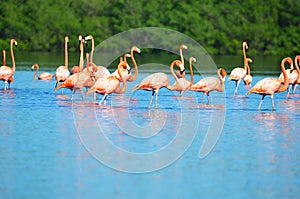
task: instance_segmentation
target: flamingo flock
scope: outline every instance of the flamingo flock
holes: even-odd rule
[[[140,54],[141,50],[135,45],[130,49],[130,53],[126,53],[121,57],[115,71],[111,74],[105,66],[99,66],[95,64],[93,60],[94,46],[94,39],[92,35],[85,36],[79,35],[79,62],[77,66],[73,66],[70,71],[68,68],[68,49],[69,37],[65,35],[64,44],[64,64],[57,67],[55,74],[46,72],[40,73],[37,80],[44,80],[51,81],[55,76],[55,86],[54,91],[61,89],[66,88],[72,91],[71,100],[73,100],[76,91],[80,91],[82,102],[89,95],[93,93],[94,95],[99,94],[103,96],[98,104],[106,104],[108,95],[113,94],[121,94],[125,92],[127,88],[127,82],[134,82],[138,76],[138,65],[135,59],[135,53]],[[212,91],[223,92],[225,88],[225,81],[227,74],[225,69],[219,68],[216,73],[217,77],[208,77],[201,79],[196,83],[194,83],[193,64],[197,62],[195,57],[189,57],[189,65],[190,79],[185,77],[186,73],[184,63],[183,50],[188,50],[187,46],[183,44],[179,46],[180,60],[173,60],[170,65],[171,80],[166,73],[161,72],[157,72],[150,75],[134,86],[132,90],[144,90],[152,92],[148,106],[150,109],[155,93],[155,108],[158,104],[158,94],[160,89],[165,88],[169,90],[178,92],[181,97],[185,91],[199,92],[203,92],[202,103],[204,103],[204,99],[207,95],[207,104],[210,104],[210,94]],[[298,84],[300,84],[300,71],[299,69],[300,55],[297,55],[294,60],[290,57],[283,58],[280,65],[281,73],[278,78],[265,78],[259,81],[252,87],[252,78],[249,63],[253,63],[252,59],[245,54],[248,49],[248,42],[242,42],[243,62],[243,67],[237,67],[232,70],[228,79],[235,82],[234,96],[238,95],[238,88],[242,79],[248,90],[247,95],[252,93],[262,95],[258,108],[260,110],[265,96],[270,95],[272,102],[272,110],[274,110],[274,93],[287,91],[287,99],[289,98],[291,90],[294,94]],[[0,68],[0,78],[4,83],[4,90],[10,89],[10,84],[14,82],[14,76],[16,69],[13,46],[17,46],[17,41],[11,38],[10,45],[10,52],[12,63],[12,67],[6,66],[6,51],[2,49],[2,65]],[[91,40],[91,51],[86,53],[86,61],[84,61],[84,46]],[[32,66],[32,70],[36,69],[33,78],[36,81],[40,66],[36,63]],[[126,58],[131,58],[132,67],[131,68]],[[285,64],[288,64],[290,68],[287,70]],[[134,68],[134,74],[130,71]],[[84,88],[87,90],[84,96]],[[173,79],[174,83],[170,84]]]

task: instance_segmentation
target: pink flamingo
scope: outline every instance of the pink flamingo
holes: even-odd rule
[[[9,87],[10,82],[12,82],[14,81],[13,76],[15,72],[16,68],[14,54],[13,49],[13,45],[16,45],[17,47],[17,41],[15,39],[11,39],[10,44],[10,50],[12,62],[12,68],[7,66],[1,66],[0,69],[0,80],[4,81],[4,90],[8,89]],[[6,57],[4,57],[5,62]]]
[[[81,72],[83,70],[83,65],[84,64],[80,65],[80,62],[78,66],[73,66],[70,72],[70,75]],[[79,38],[79,42],[81,42],[82,38],[83,40],[82,35],[79,35],[78,40]],[[80,67],[81,65],[82,67]]]
[[[191,87],[194,83],[194,79],[192,65],[193,62],[196,62],[196,59],[194,57],[190,57],[189,63],[191,80],[188,80],[188,79],[184,77],[178,78],[178,79],[174,84],[172,87],[172,90],[175,90],[180,92],[180,94],[181,96],[183,92],[190,89]],[[178,77],[177,74],[176,77]],[[171,72],[172,74],[172,71]]]
[[[69,41],[69,37],[67,36],[65,36],[64,49],[64,64],[63,66],[59,66],[56,70],[56,75],[55,73],[56,81],[55,87],[57,87],[58,82],[62,82],[65,81],[70,74],[69,70],[68,69],[68,48],[67,46]]]
[[[246,63],[247,65],[246,54],[246,50],[248,49],[248,45],[247,42],[244,41],[243,44],[243,50],[244,64],[244,68],[240,68],[238,67],[233,69],[228,79],[229,80],[235,81],[236,85],[236,86],[235,90],[234,95],[237,95],[238,93],[238,87],[240,83],[241,80],[246,76],[247,68]]]
[[[295,87],[296,83],[297,84],[299,68],[298,64],[296,59],[298,58],[296,56],[295,59],[296,69],[295,71],[293,65],[291,65],[290,69],[286,69],[286,71],[288,79],[289,85],[287,91],[288,92],[287,95],[287,99],[289,98],[290,92],[291,87]],[[282,72],[279,77],[279,81],[281,81],[281,83],[284,83],[284,77]]]
[[[106,67],[102,66],[96,66],[97,68],[97,72],[96,70],[95,75],[96,79],[98,79],[108,75],[110,75],[110,73],[108,69]],[[92,44],[90,55],[90,61],[88,61],[94,63],[93,61],[94,45],[94,39],[92,35],[89,35],[85,37],[85,41],[91,40]]]
[[[293,93],[295,93],[296,89],[298,84],[300,84],[300,72],[298,63],[300,60],[300,55],[297,55],[295,58],[295,63],[296,71],[293,71],[293,73],[297,72],[298,76],[298,78],[295,85],[294,84]]]
[[[274,98],[273,100],[274,93],[278,92],[282,92],[288,89],[289,81],[287,73],[284,65],[286,61],[291,67],[293,63],[293,60],[289,57],[285,57],[281,62],[281,68],[284,78],[284,83],[283,87],[281,84],[282,84],[280,80],[276,78],[265,78],[261,80],[253,87],[246,93],[249,94],[253,93],[257,94],[262,95],[262,98],[258,107],[258,110],[260,110],[260,108],[266,95],[270,95],[270,96],[272,100],[272,110],[274,110]]]
[[[252,76],[251,76],[249,63],[252,63],[253,62],[251,58],[246,58],[247,73],[247,75],[245,76],[243,80],[245,85],[248,86],[250,86],[252,82]]]
[[[80,90],[82,98],[82,102],[84,100],[82,88],[83,90],[83,87],[89,87],[91,82],[95,81],[93,71],[91,71],[90,69],[94,70],[93,69],[93,68],[94,67],[90,68],[88,64],[87,69],[87,70],[72,74],[63,82],[55,88],[55,91],[61,88],[67,88],[73,91],[72,92],[71,100],[73,100],[76,90]],[[82,68],[83,68],[83,47],[84,39],[81,39],[80,42],[80,54],[79,67]]]
[[[121,61],[123,62],[120,62],[117,68],[118,74],[121,79],[122,83],[123,83],[123,87],[121,89],[120,81],[117,77],[113,75],[109,75],[102,78],[99,78],[96,82],[90,89],[86,94],[88,96],[90,93],[95,92],[100,93],[98,94],[104,95],[102,99],[100,100],[98,104],[100,105],[104,100],[104,104],[106,104],[106,99],[108,95],[112,93],[116,93],[120,94],[125,92],[126,88],[126,81],[123,77],[121,71],[121,69],[129,70],[129,66],[127,62],[125,61]]]
[[[223,68],[219,68],[217,74],[218,74],[218,78],[212,77],[207,77],[203,79],[202,79],[192,86],[191,89],[193,91],[199,92],[203,92],[204,94],[202,98],[202,103],[204,103],[204,98],[207,94],[208,102],[209,105],[210,101],[210,95],[209,97],[210,92],[215,90],[219,92],[223,92],[224,88],[224,84],[226,76],[226,72]]]
[[[2,52],[2,66],[6,66],[6,50],[3,49]],[[10,83],[13,83],[14,82],[14,78],[12,75],[8,80],[8,89],[10,87]]]
[[[187,50],[189,48],[185,45],[184,44],[180,45],[180,56],[182,64],[184,65],[184,64],[183,49]],[[176,75],[178,78],[182,78],[185,77],[185,71],[182,72],[179,70],[176,71]]]
[[[38,80],[52,80],[52,79],[55,75],[56,74],[52,74],[48,72],[44,72],[38,75]],[[36,70],[34,74],[34,80],[36,80],[36,74],[37,74],[39,69],[39,65],[37,64],[33,64],[32,69],[33,71],[35,67],[36,69]]]
[[[156,94],[156,101],[155,106],[157,106],[158,97],[158,93],[161,88],[165,87],[170,90],[174,90],[174,86],[170,86],[168,75],[164,73],[158,72],[159,73],[154,73],[148,76],[144,79],[132,89],[135,90],[145,90],[152,91],[152,95],[150,99],[150,101],[148,105],[148,108],[150,108],[153,98],[155,92]],[[184,69],[184,67],[181,61],[177,60],[176,60],[172,62],[170,66],[170,70],[172,74],[176,81],[178,81],[178,79],[173,70],[174,66],[175,66],[179,67],[182,72]]]

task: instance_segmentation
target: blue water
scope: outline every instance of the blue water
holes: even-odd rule
[[[121,95],[113,95],[108,98],[107,106],[99,106],[94,104],[91,96],[82,104],[80,94],[76,94],[74,102],[70,101],[70,91],[65,90],[63,95],[61,91],[53,92],[55,81],[33,81],[32,71],[16,71],[15,82],[8,91],[4,91],[1,83],[0,98],[0,198],[200,198],[299,198],[300,148],[299,124],[300,114],[300,89],[286,101],[286,92],[275,94],[275,111],[271,111],[271,99],[267,96],[262,106],[262,111],[256,110],[261,97],[254,94],[246,96],[247,89],[241,84],[239,90],[239,96],[233,97],[234,82],[226,81],[224,93],[212,93],[211,105],[201,104],[202,93],[185,92],[181,98],[178,93],[162,89],[159,94],[158,108],[146,109],[152,92],[144,91],[131,91],[132,87],[147,75],[141,71],[136,81],[128,83],[127,91]],[[169,164],[151,172],[128,173],[123,171],[126,166],[137,170],[150,164],[150,170],[163,162],[164,157],[156,162],[146,160],[135,165],[135,159],[121,160],[118,155],[107,157],[119,169],[100,161],[96,151],[91,151],[91,147],[86,144],[84,139],[93,140],[96,148],[99,141],[96,134],[83,134],[92,128],[99,126],[106,139],[115,146],[132,153],[146,153],[157,152],[175,140],[179,144],[186,143],[188,147],[178,158]],[[199,158],[199,152],[210,125],[219,126],[222,130],[215,145],[204,158]],[[177,153],[177,148],[170,148],[165,160]],[[181,125],[187,135],[176,139]],[[226,118],[214,123],[213,120],[223,112]],[[263,78],[262,76],[254,76],[254,83]],[[102,148],[102,152],[109,155],[111,151]],[[196,76],[195,81],[199,80],[201,76]],[[149,137],[135,137],[144,135]]]

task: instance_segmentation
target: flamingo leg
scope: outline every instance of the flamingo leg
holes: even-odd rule
[[[98,102],[98,103],[100,106],[105,99],[105,103],[106,105],[106,100],[107,94],[105,94],[102,99]]]
[[[202,103],[204,103],[204,99],[206,95],[206,93],[204,93],[202,97]]]
[[[83,90],[81,88],[80,91],[82,99],[82,102],[84,102]]]
[[[158,96],[158,90],[155,90],[156,96],[155,108],[156,106],[157,108]]]
[[[238,80],[237,82],[236,80],[236,86],[235,90],[234,95],[238,95],[238,87],[241,81],[242,80]]]
[[[149,109],[152,103],[154,93],[155,93],[154,89],[152,92],[152,97],[151,95],[150,101],[148,105],[148,109]]]
[[[273,95],[269,96],[271,97],[272,103],[272,110],[274,110],[274,106],[275,108],[274,103],[274,99]]]
[[[295,84],[293,89],[293,93],[295,93],[296,89],[298,85],[299,84]]]
[[[260,110],[261,106],[266,95],[262,95],[262,98],[258,107],[258,110]]]
[[[9,82],[5,81],[4,84],[4,90],[7,90],[7,83]]]
[[[76,91],[76,89],[73,89],[71,97],[71,100],[72,102]]]
[[[290,93],[290,89],[292,85],[289,85],[287,91],[288,92],[287,95],[287,100],[289,97]]]
[[[207,104],[210,104],[210,96],[208,92],[207,95],[208,100]]]

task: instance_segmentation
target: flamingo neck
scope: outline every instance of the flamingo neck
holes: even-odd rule
[[[286,63],[289,58],[284,58],[281,63],[281,68],[283,75],[284,79],[284,83],[283,87],[281,84],[280,87],[278,90],[278,92],[282,92],[286,90],[287,89],[289,85],[289,81],[288,76],[286,72],[284,64]]]
[[[65,39],[64,53],[64,65],[67,70],[68,68],[68,45],[67,47],[68,43],[67,45],[68,41],[66,40]]]
[[[4,50],[2,50],[2,66],[6,66],[6,51]]]
[[[36,76],[38,72],[39,68],[40,67],[36,64],[35,63],[34,68],[36,68],[36,70],[34,74],[34,80],[36,80]]]
[[[171,74],[174,78],[176,82],[178,81],[178,77],[175,75],[174,70],[174,66],[175,62],[174,60],[170,66],[170,70]]]
[[[93,62],[93,58],[94,48],[94,39],[91,35],[92,47],[90,55],[90,62]]]
[[[180,48],[180,55],[182,64],[184,65],[184,59],[183,55],[182,48]]]
[[[14,73],[16,69],[14,54],[13,47],[13,43],[15,42],[11,41],[10,48],[11,57],[12,61],[12,67]]]
[[[80,54],[79,67],[81,72],[83,69],[84,60],[82,59],[84,59],[83,56],[83,42],[81,39],[80,44]]]
[[[221,74],[222,69],[219,69],[218,71],[218,75],[221,85],[218,89],[219,92],[222,92],[224,89],[224,82],[223,78]]]
[[[122,64],[123,66],[124,62],[121,62],[118,67],[118,70],[117,71],[121,80],[123,84],[123,88],[119,90],[118,94],[119,93],[124,93],[126,90],[126,85],[127,87],[126,82],[126,81],[123,77],[121,71],[122,66],[123,68]]]
[[[134,51],[132,48],[131,53],[131,59],[134,66],[135,71],[134,75],[131,79],[131,81],[133,81],[137,78],[138,74],[138,69],[134,56]]]
[[[298,63],[298,59],[300,59],[300,57],[298,54],[295,58],[295,67],[298,74],[298,80],[300,80],[300,72]]]
[[[192,64],[192,60],[190,60],[190,70],[191,82],[192,86],[194,83],[194,78]]]
[[[250,68],[248,60],[246,64],[247,64],[247,74],[250,75],[252,75],[250,73],[250,71],[251,73]]]
[[[243,42],[243,53],[244,67],[245,71],[247,71],[247,64],[246,51],[247,43],[245,42]]]

